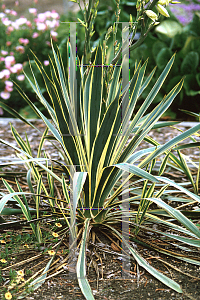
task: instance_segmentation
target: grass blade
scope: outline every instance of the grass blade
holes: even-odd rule
[[[150,180],[154,182],[160,182],[156,179],[157,178],[147,172],[139,168],[138,167],[131,164],[125,163],[121,163],[119,164],[113,165],[125,171],[129,172],[146,179]]]
[[[158,198],[147,198],[147,200],[149,200],[155,203],[159,206],[166,210],[168,213],[182,224],[190,231],[195,234],[199,239],[200,237],[200,232],[198,228],[186,217],[179,211],[170,206],[160,199]],[[200,244],[200,241],[199,242]]]
[[[79,284],[80,287],[83,294],[87,300],[94,300],[94,299],[91,288],[86,277],[86,242],[88,231],[90,220],[91,219],[87,219],[86,218],[84,226],[85,225],[83,233],[81,245],[78,259],[77,264],[77,276]]]
[[[48,263],[45,268],[41,275],[42,276],[40,276],[31,282],[31,283],[28,287],[26,291],[21,294],[21,295],[16,298],[18,299],[22,299],[32,292],[37,289],[44,283],[47,276],[47,272],[54,258],[54,256],[53,256]]]

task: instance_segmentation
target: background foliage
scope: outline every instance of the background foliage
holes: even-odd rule
[[[199,5],[197,0],[196,2],[187,1],[178,5],[170,5],[168,11],[170,15],[170,19],[164,20],[157,26],[150,33],[142,45],[130,54],[130,71],[133,71],[135,62],[140,60],[144,61],[149,58],[147,73],[151,71],[156,64],[158,69],[154,80],[149,87],[150,90],[172,54],[176,52],[177,54],[176,60],[171,72],[167,83],[164,88],[160,91],[151,108],[152,109],[171,88],[185,75],[184,87],[180,94],[169,110],[165,113],[165,118],[176,119],[187,119],[188,117],[178,109],[192,110],[198,114],[200,85],[200,69],[199,64],[200,46],[200,34],[199,29],[200,22],[198,13]],[[37,55],[39,60],[45,62],[46,66],[46,71],[49,75],[48,56],[51,55],[50,39],[53,38],[61,50],[69,36],[69,26],[66,21],[76,21],[77,17],[82,20],[84,20],[83,11],[79,10],[78,14],[70,11],[67,17],[64,15],[59,16],[55,11],[47,11],[42,14],[38,14],[36,9],[37,5],[33,2],[33,8],[27,12],[26,20],[18,16],[14,10],[7,9],[3,3],[2,7],[0,29],[0,43],[1,47],[0,62],[0,91],[1,100],[12,107],[25,116],[30,118],[37,117],[34,113],[19,96],[12,83],[14,80],[26,92],[34,103],[39,103],[32,91],[30,86],[24,79],[22,67],[26,73],[30,72],[28,60],[33,60],[33,56],[30,49]],[[98,45],[99,41],[103,44],[106,30],[113,25],[116,17],[117,7],[116,1],[111,0],[109,1],[100,1],[96,18],[94,24],[94,34],[91,38],[91,42],[94,48]],[[128,22],[132,13],[133,22],[136,17],[135,2],[124,0],[119,3],[120,10],[119,21]],[[84,27],[79,24],[77,26],[77,56],[81,57],[84,50]],[[42,78],[34,64],[31,64],[37,76],[39,82],[42,86]],[[110,38],[106,41],[109,48],[113,43],[113,36],[111,32]],[[117,40],[120,44],[121,29],[121,25],[119,23]],[[10,116],[7,112],[1,109],[0,114],[5,117]],[[10,64],[6,62],[7,56],[14,57]],[[110,52],[107,53],[107,63],[109,63],[109,58]],[[18,69],[14,70],[14,65],[18,65]],[[134,38],[139,38],[139,32]],[[41,91],[45,93],[45,86]]]

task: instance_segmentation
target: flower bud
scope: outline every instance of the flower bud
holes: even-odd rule
[[[170,0],[159,0],[157,4],[164,5],[168,6],[170,2]]]
[[[156,6],[156,7],[159,13],[166,17],[170,17],[168,12],[167,11],[165,7],[159,4]]]
[[[145,12],[148,17],[152,20],[154,21],[158,19],[158,17],[156,13],[151,10],[146,10]]]

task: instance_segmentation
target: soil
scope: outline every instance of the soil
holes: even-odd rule
[[[96,300],[115,300],[144,299],[149,300],[156,299],[191,299],[196,300],[200,299],[200,279],[199,274],[200,270],[200,266],[195,266],[151,250],[138,245],[136,246],[139,253],[148,260],[150,264],[161,271],[166,275],[180,284],[184,294],[179,294],[161,283],[148,273],[141,267],[138,268],[134,260],[129,261],[124,258],[112,242],[104,236],[101,232],[97,231],[96,234],[99,239],[97,245],[102,246],[94,249],[93,245],[88,245],[87,260],[87,268],[90,266],[89,273],[87,269],[87,276]],[[45,282],[41,287],[25,298],[26,300],[37,299],[45,299],[49,300],[60,299],[85,299],[80,290],[77,279],[76,280],[73,266],[68,270],[63,268],[62,273],[48,279]],[[37,131],[17,120],[10,120],[21,136],[25,139],[25,131],[28,135],[34,157],[38,148],[38,136]],[[173,137],[178,134],[178,130],[170,128],[166,128],[152,131],[150,135],[160,142],[169,140]],[[4,119],[0,119],[0,136],[5,140],[15,145],[8,122]],[[14,151],[10,147],[1,144],[1,152],[0,163],[3,163],[15,157]],[[37,271],[37,264],[42,262],[47,256],[43,255],[43,257],[24,265],[23,268],[28,269],[33,268],[34,272]],[[17,256],[17,262],[18,262],[38,254],[37,250],[27,250],[26,254]],[[45,142],[45,148],[55,159],[59,158],[52,146],[49,142]],[[195,149],[185,150],[191,157],[197,160],[200,154]],[[14,172],[23,171],[21,167],[17,166],[9,168],[3,168],[3,172],[10,171]],[[32,123],[42,132],[45,130],[45,126],[39,120]],[[93,258],[99,266],[99,281],[94,267],[96,264],[90,264]],[[189,124],[176,126],[181,130],[189,129]],[[123,273],[127,276],[122,278],[122,259],[124,269],[131,271]],[[21,228],[14,228],[14,232],[16,236],[21,233]],[[185,180],[184,176],[180,174],[175,173],[170,176],[178,176],[181,180]],[[65,258],[59,253],[56,258],[61,262]],[[0,188],[1,192],[6,192],[5,188],[0,180]],[[19,218],[14,215],[6,219],[12,221]],[[101,272],[101,265],[99,257],[101,257],[103,268],[103,279]],[[13,181],[13,177],[6,177],[8,180]],[[24,190],[28,189],[26,184],[24,183]],[[22,183],[26,180],[18,178]],[[63,244],[61,249],[67,249]],[[1,230],[1,236],[5,230]],[[2,271],[6,274],[9,271]]]

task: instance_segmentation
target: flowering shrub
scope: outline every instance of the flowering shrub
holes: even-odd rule
[[[15,99],[13,106],[15,109],[19,109],[22,103],[20,98],[20,103],[16,102],[18,92],[13,89],[13,81],[19,84],[25,90],[31,90],[24,81],[25,77],[23,73],[24,68],[29,65],[28,61],[31,54],[30,49],[38,55],[39,59],[43,62],[46,67],[49,63],[47,57],[51,50],[50,37],[56,42],[58,33],[56,31],[59,25],[59,14],[55,11],[47,11],[44,13],[37,13],[37,8],[29,8],[29,18],[21,17],[17,18],[17,12],[13,10],[7,9],[3,6],[3,10],[0,14],[1,25],[0,26],[0,51],[0,100],[5,102],[12,101]]]
[[[192,21],[194,13],[200,11],[200,4],[200,0],[197,0],[197,2],[199,2],[199,4],[197,3],[195,3],[190,0],[186,0],[185,3],[180,3],[174,6],[175,5],[170,5],[170,9],[173,14],[174,14],[181,24],[185,25]]]

